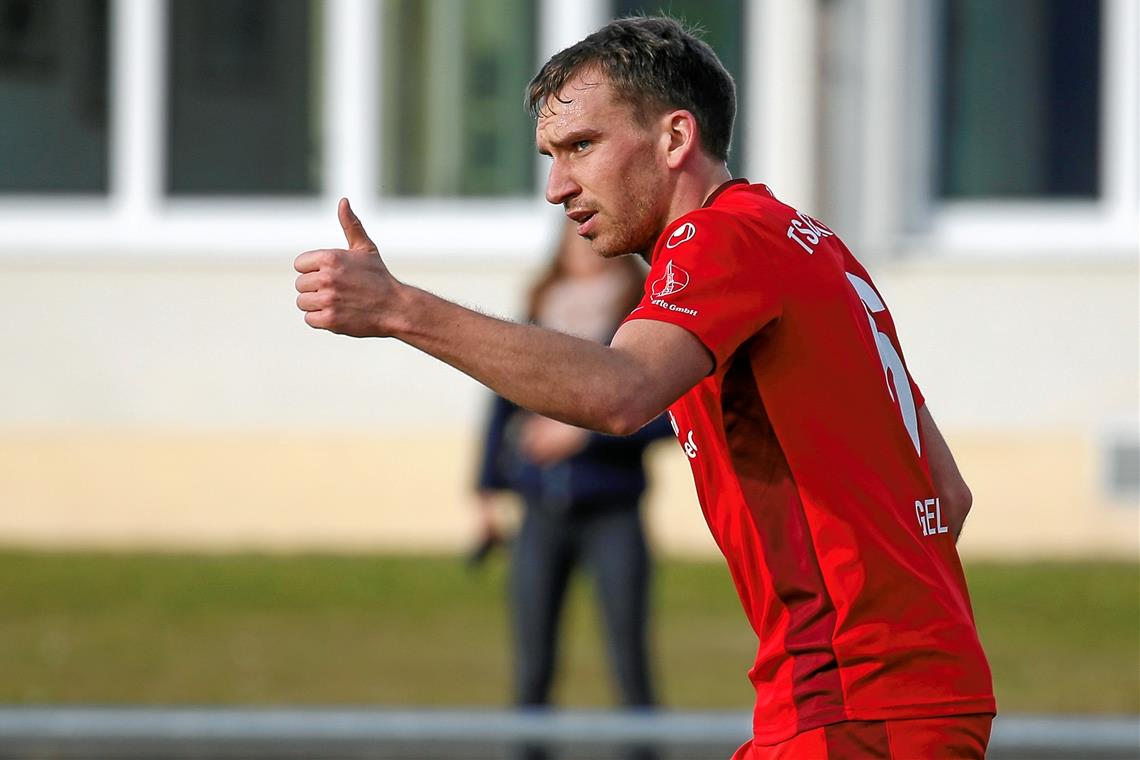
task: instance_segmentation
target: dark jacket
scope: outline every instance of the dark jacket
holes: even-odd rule
[[[517,448],[518,429],[527,412],[497,395],[493,401],[487,427],[478,483],[480,490],[510,490],[516,492],[528,506],[567,512],[603,507],[612,508],[635,508],[647,485],[643,456],[646,447],[653,441],[673,434],[668,417],[663,414],[629,437],[617,437],[591,432],[584,448],[576,454],[549,467],[542,467],[529,460]]]

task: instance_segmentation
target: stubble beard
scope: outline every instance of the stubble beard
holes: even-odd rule
[[[661,201],[654,192],[655,184],[652,178],[644,179],[640,186],[630,178],[628,204],[613,214],[604,214],[611,226],[609,231],[603,230],[590,241],[595,251],[604,258],[614,258],[628,254],[638,254],[648,259],[665,225],[662,220]]]
[[[648,246],[652,246],[652,242],[646,243],[641,235],[636,235],[632,226],[622,221],[615,220],[614,224],[611,230],[590,240],[592,246],[595,252],[604,258],[614,258],[633,253],[642,253]]]

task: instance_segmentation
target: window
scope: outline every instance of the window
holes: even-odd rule
[[[380,190],[385,195],[447,197],[532,195],[535,187],[534,124],[523,105],[523,91],[536,66],[537,4],[528,0],[385,0],[382,21],[382,71],[380,117],[383,137]]]
[[[744,162],[745,136],[747,132],[743,117],[745,111],[742,102],[745,89],[744,32],[744,13],[743,0],[659,0],[647,2],[643,0],[614,0],[612,14],[614,18],[635,15],[666,15],[698,29],[703,40],[710,45],[735,80],[737,95],[737,113],[728,165],[733,175],[740,176]]]
[[[108,3],[104,0],[65,2],[61,0],[0,0],[0,139],[4,168],[0,173],[0,193],[106,193],[108,189]]]
[[[865,49],[888,48],[874,70],[887,71],[881,64],[896,64],[900,74],[878,76],[873,93],[890,93],[871,115],[900,126],[899,140],[874,145],[876,156],[865,163],[868,173],[885,166],[873,189],[897,189],[907,247],[969,257],[1000,255],[1025,256],[1134,257],[1136,248],[1138,174],[1136,133],[1137,95],[1136,0],[937,0],[906,5],[904,14],[888,18],[906,25],[901,45],[892,50],[887,39]],[[865,125],[870,143],[881,125],[869,117]],[[885,206],[881,220],[888,220],[894,212]]]
[[[168,143],[166,189],[172,195],[294,195],[315,193],[319,186],[318,114],[314,104],[314,76],[321,4],[307,0],[173,0],[169,7]]]
[[[1100,189],[1101,47],[1102,14],[1100,0],[948,0],[942,9],[945,46],[940,68],[942,79],[938,142],[937,194],[947,199],[1095,198]]]

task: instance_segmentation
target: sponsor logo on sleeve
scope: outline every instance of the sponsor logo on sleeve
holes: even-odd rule
[[[666,264],[663,277],[653,282],[652,295],[656,298],[662,298],[683,290],[689,284],[689,276],[686,271],[676,266],[671,260]]]
[[[651,304],[670,311],[682,313],[695,317],[699,312],[694,309],[675,305],[662,300],[681,291],[689,284],[690,276],[686,271],[677,266],[670,260],[666,264],[663,276],[652,283],[651,288]]]
[[[694,237],[696,230],[695,225],[691,222],[685,222],[674,230],[670,235],[666,241],[666,248],[672,249],[686,242]]]

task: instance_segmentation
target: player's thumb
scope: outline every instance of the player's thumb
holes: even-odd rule
[[[375,244],[371,241],[360,220],[352,209],[347,198],[342,198],[338,205],[338,218],[348,244],[349,249],[376,249]]]

